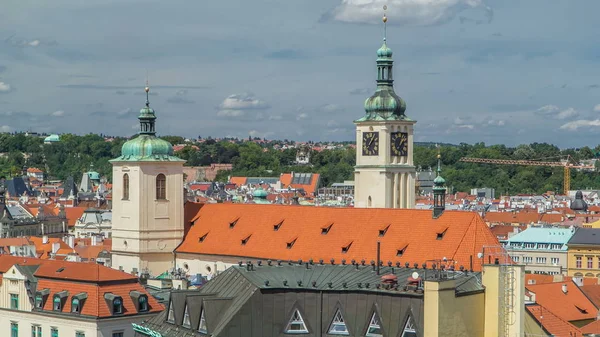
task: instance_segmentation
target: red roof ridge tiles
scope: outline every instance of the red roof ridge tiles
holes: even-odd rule
[[[578,336],[583,335],[583,331],[572,324],[553,313],[552,311],[538,304],[534,304],[532,305],[526,305],[527,310],[543,328],[547,332],[554,336]]]

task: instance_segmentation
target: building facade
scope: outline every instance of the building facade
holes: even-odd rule
[[[173,267],[173,250],[182,242],[184,233],[183,207],[184,203],[183,174],[183,165],[185,161],[173,156],[173,145],[155,136],[155,123],[156,116],[147,99],[146,105],[140,112],[140,133],[138,137],[123,144],[121,156],[111,161],[113,168],[112,266],[130,273],[140,273],[147,270],[153,275],[157,275]],[[147,96],[150,88],[146,88]]]
[[[568,275],[578,277],[600,277],[600,229],[594,228],[577,228],[575,232],[568,243],[568,261],[567,265],[568,269]]]
[[[413,163],[413,127],[416,122],[405,115],[406,103],[394,92],[393,81],[393,67],[392,52],[385,39],[383,45],[377,52],[377,91],[365,101],[365,115],[354,122],[356,126],[356,138],[357,150],[355,172],[355,189],[354,206],[362,208],[414,208],[415,202],[415,193],[416,169]],[[384,15],[384,24],[388,20]]]
[[[506,250],[512,258],[514,262],[525,266],[525,270],[535,274],[547,274],[551,275],[566,274],[567,268],[567,243],[574,234],[574,230],[569,228],[543,227],[529,227],[523,231],[512,236],[502,242]]]
[[[152,317],[162,311],[163,307],[144,290],[135,277],[106,267],[93,264],[74,263],[48,260],[18,258],[10,256],[0,256],[0,273],[2,273],[2,284],[0,288],[0,335],[14,337],[25,336],[40,337],[44,336],[103,337],[132,337],[134,333],[131,325]]]

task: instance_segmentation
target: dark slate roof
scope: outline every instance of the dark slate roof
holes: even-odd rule
[[[67,198],[71,193],[72,191],[73,196],[77,196],[77,191],[78,193],[77,187],[72,176],[69,176],[65,182],[62,186],[63,188],[63,192],[62,196],[63,198]]]
[[[597,228],[577,228],[575,233],[568,242],[567,245],[574,244],[587,244],[600,245],[600,228],[596,229]]]
[[[22,177],[14,177],[13,179],[5,181],[5,186],[7,190],[11,197],[19,197],[23,195],[25,193],[30,196],[32,196],[33,195],[25,183]]]
[[[367,292],[406,297],[423,297],[423,292],[410,287],[405,288],[409,277],[416,271],[423,280],[432,281],[441,281],[449,279],[457,279],[455,295],[459,296],[477,292],[482,292],[484,288],[481,283],[481,272],[469,273],[424,269],[389,267],[380,267],[380,275],[376,273],[371,265],[358,265],[304,264],[284,262],[273,262],[251,265],[239,265],[231,267],[216,277],[199,290],[179,290],[171,292],[171,302],[176,320],[175,324],[166,323],[170,305],[166,305],[166,310],[142,324],[143,326],[160,333],[166,337],[195,337],[203,335],[195,331],[181,328],[186,302],[192,326],[198,326],[202,302],[211,303],[205,307],[206,322],[211,335],[217,335],[226,329],[228,323],[256,291],[282,290],[336,292]],[[382,284],[382,276],[394,273],[398,279],[398,288],[388,287]]]

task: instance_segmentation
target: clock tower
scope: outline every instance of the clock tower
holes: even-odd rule
[[[387,45],[385,36],[383,45],[377,52],[377,88],[375,93],[365,101],[365,115],[356,121],[357,153],[355,171],[355,194],[354,201],[355,207],[390,208],[414,208],[415,202],[415,188],[416,172],[413,162],[413,127],[416,122],[405,115],[406,103],[394,92],[393,83],[393,68],[392,51]],[[383,21],[385,26],[387,18],[384,14]]]

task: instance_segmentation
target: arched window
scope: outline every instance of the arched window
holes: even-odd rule
[[[138,300],[139,304],[139,311],[142,312],[148,311],[148,301],[146,296],[144,295],[142,296],[140,296]]]
[[[79,313],[79,303],[80,303],[78,298],[73,298],[72,300],[71,307],[71,311],[74,313]]]
[[[128,200],[129,198],[129,177],[127,173],[126,172],[123,176],[123,200]]]
[[[161,173],[156,178],[156,199],[161,200],[167,199],[166,198],[166,179],[165,175]]]

